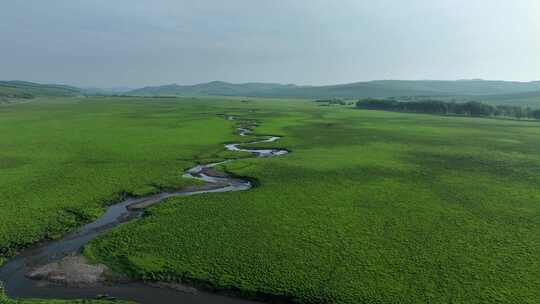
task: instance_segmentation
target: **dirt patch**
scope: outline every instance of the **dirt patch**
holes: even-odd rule
[[[52,283],[61,284],[72,287],[84,287],[94,285],[105,280],[105,274],[108,270],[107,266],[100,264],[92,265],[82,256],[68,256],[59,261],[51,263],[33,270],[27,274],[27,277],[34,280],[38,280],[47,281]]]

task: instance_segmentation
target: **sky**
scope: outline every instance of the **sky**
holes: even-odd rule
[[[0,79],[60,83],[91,87],[134,87],[175,83],[191,84],[217,80],[233,82],[270,82],[321,85],[381,79],[469,79],[474,78],[523,81],[540,80],[540,1],[534,0],[286,0],[28,0],[22,1],[0,0]]]

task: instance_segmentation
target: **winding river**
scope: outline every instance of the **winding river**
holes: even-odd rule
[[[85,244],[102,234],[121,224],[142,217],[145,208],[171,197],[184,196],[215,192],[245,191],[252,187],[251,182],[245,179],[232,177],[212,169],[221,164],[234,161],[239,159],[231,159],[221,162],[195,166],[184,173],[184,177],[202,180],[206,182],[203,186],[193,186],[177,191],[166,191],[144,197],[126,199],[109,207],[101,217],[59,240],[42,243],[21,251],[17,256],[11,259],[0,268],[0,279],[8,296],[16,298],[75,299],[85,298],[90,299],[99,297],[106,298],[115,298],[135,301],[139,303],[164,303],[206,304],[213,303],[235,304],[256,303],[251,301],[196,290],[188,287],[180,288],[166,288],[140,282],[132,282],[116,283],[108,282],[79,287],[73,287],[63,284],[55,284],[43,281],[30,279],[27,274],[39,267],[59,261],[66,257],[80,254]],[[249,149],[241,148],[242,145],[274,142],[281,138],[273,136],[267,136],[260,140],[246,143],[226,144],[225,148],[230,151],[239,151],[252,153],[257,157],[269,157],[287,154],[288,150],[280,149]],[[238,128],[239,136],[248,136],[252,131],[246,128]],[[228,120],[236,119],[229,115]]]

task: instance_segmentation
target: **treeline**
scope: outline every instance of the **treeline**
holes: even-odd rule
[[[319,100],[314,100],[314,102],[321,103],[326,103],[329,105],[347,105],[347,103],[345,100],[339,99],[317,99]]]
[[[31,99],[35,97],[35,96],[29,93],[8,93],[0,92],[0,103],[8,103],[12,100],[17,99]]]
[[[361,99],[356,104],[356,108],[365,109],[403,112],[422,113],[444,115],[457,115],[481,117],[492,116],[510,117],[520,119],[528,118],[529,119],[540,119],[540,110],[534,110],[530,108],[525,108],[517,106],[500,105],[494,106],[474,101],[462,103],[450,102],[446,102],[438,100],[427,100],[404,102],[388,99]]]
[[[15,99],[16,98],[27,99],[31,99],[35,97],[35,96],[29,93],[8,93],[0,92],[0,98],[11,98]]]

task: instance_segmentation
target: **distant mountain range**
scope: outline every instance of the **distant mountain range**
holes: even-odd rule
[[[64,85],[42,84],[20,81],[0,81],[0,96],[28,96],[24,98],[40,96],[106,95],[153,96],[239,96],[244,97],[307,98],[311,99],[324,98],[346,98],[350,99],[365,98],[411,97],[458,98],[458,100],[476,99],[500,103],[508,101],[526,105],[531,103],[540,104],[540,81],[526,82],[495,81],[483,80],[460,80],[452,81],[430,80],[377,80],[357,83],[321,86],[301,86],[290,84],[264,83],[248,83],[236,84],[218,81],[193,85],[180,85],[176,84],[148,87],[132,90],[125,88],[104,89],[100,88],[80,88]]]
[[[294,85],[288,85],[269,83],[252,83],[236,84],[219,81],[212,81],[214,82],[192,85],[180,85],[174,84],[151,87],[146,87],[126,92],[127,95],[144,96],[264,96],[272,96],[278,94],[282,91],[298,87]]]
[[[412,96],[475,96],[540,92],[540,81],[530,82],[489,81],[483,80],[464,80],[450,81],[428,80],[409,81],[395,80],[379,80],[377,81],[359,82],[355,83],[324,86],[304,86],[263,83],[252,83],[236,84],[218,81],[194,85],[179,85],[175,84],[143,88],[125,92],[126,95],[143,96],[235,96],[258,97],[284,97],[307,98],[364,98],[369,97],[378,98]]]

